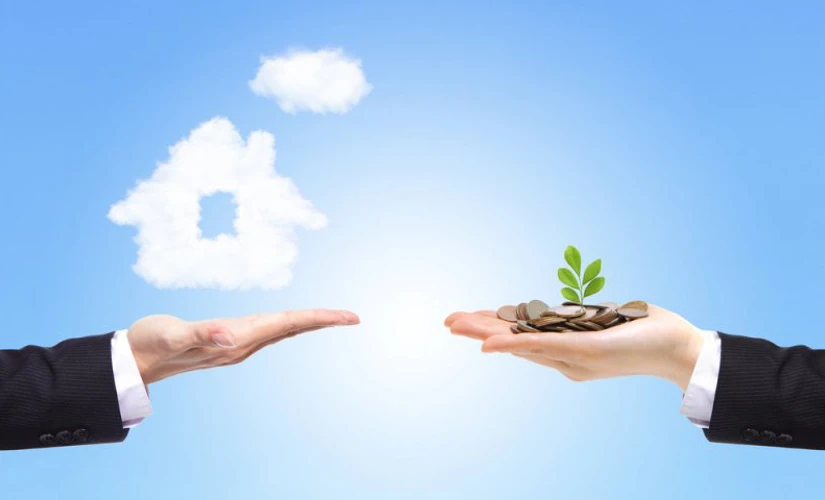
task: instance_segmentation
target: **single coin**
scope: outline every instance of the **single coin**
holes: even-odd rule
[[[630,308],[626,308],[622,307],[622,308],[617,309],[617,313],[621,316],[628,319],[637,319],[647,317],[648,315],[647,311],[638,309]]]
[[[585,314],[577,319],[586,320],[590,320],[598,315],[603,309],[593,306],[585,306]]]
[[[578,302],[570,301],[564,301],[561,305],[568,306],[582,306],[588,308],[596,308],[600,309],[605,307],[607,307],[601,304],[579,304]]]
[[[607,301],[609,302],[604,302],[597,304],[598,306],[606,308],[614,308],[614,309],[619,307],[619,304],[615,302]]]
[[[604,328],[602,326],[595,323],[591,321],[582,320],[580,317],[576,319],[570,320],[570,323],[574,324],[585,329],[589,331],[603,330]]]
[[[627,320],[617,314],[616,318],[612,321],[604,325],[605,329],[613,327],[627,322]]]
[[[516,306],[510,305],[506,305],[499,308],[497,312],[498,318],[509,322],[514,323],[518,320]]]
[[[527,312],[527,304],[522,302],[517,307],[517,318],[520,320],[525,320],[529,319],[529,316]]]
[[[538,300],[531,300],[527,305],[527,312],[529,319],[533,320],[541,317],[542,313],[548,310],[549,306],[542,301]]]
[[[537,325],[552,325],[564,323],[567,319],[556,316],[544,316],[536,320],[531,321],[532,324]]]
[[[562,323],[556,323],[536,322],[532,322],[528,324],[533,327],[543,331],[547,328],[554,326],[560,325]]]
[[[597,315],[590,319],[590,320],[603,326],[611,322],[618,317],[618,313],[616,312],[616,308],[610,307],[601,310]]]
[[[572,322],[568,322],[564,325],[570,330],[583,331],[587,331],[587,328],[584,327]]]
[[[635,301],[628,302],[619,307],[619,309],[634,309],[646,311],[648,310],[648,304],[643,301],[636,300]]]
[[[568,305],[566,306],[558,306],[551,308],[557,316],[565,318],[576,318],[585,314],[585,309],[577,305],[573,306]]]
[[[557,317],[557,315],[553,308],[549,308],[549,309],[543,312],[541,316],[544,317]]]
[[[566,331],[567,331],[564,327],[558,326],[546,326],[541,329],[544,332],[551,332],[560,333]]]

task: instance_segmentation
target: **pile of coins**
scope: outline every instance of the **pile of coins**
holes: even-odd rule
[[[528,303],[521,303],[517,306],[509,305],[502,306],[497,312],[497,316],[502,320],[514,323],[511,327],[512,333],[543,332],[598,331],[648,316],[648,304],[643,301],[632,301],[620,306],[613,302],[605,302],[597,304],[581,304],[574,302],[565,302],[560,305],[552,307],[539,300],[533,300]]]

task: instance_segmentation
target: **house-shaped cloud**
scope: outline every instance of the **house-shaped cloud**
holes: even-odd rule
[[[108,216],[115,224],[136,226],[139,249],[134,271],[150,283],[160,288],[215,287],[226,289],[281,288],[290,282],[292,266],[298,257],[295,228],[321,229],[328,220],[304,198],[290,179],[278,175],[275,170],[274,135],[264,131],[253,131],[246,142],[226,118],[215,118],[198,126],[190,135],[170,148],[168,161],[159,164],[151,178],[139,182],[126,198],[111,207]],[[235,235],[220,234],[214,239],[203,238],[199,227],[201,198],[219,192],[231,193],[238,207],[234,222]]]

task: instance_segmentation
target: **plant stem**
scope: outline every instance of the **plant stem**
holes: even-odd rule
[[[583,292],[583,286],[581,274],[577,273],[578,282],[579,286],[579,290],[580,306],[584,307],[583,306],[584,297]]]

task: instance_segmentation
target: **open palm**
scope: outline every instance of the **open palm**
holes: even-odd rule
[[[320,309],[301,310],[190,322],[168,315],[156,315],[143,318],[130,327],[128,335],[130,345],[145,385],[182,372],[239,363],[264,347],[305,332],[333,326],[355,325],[360,321],[355,314],[347,311]]]

